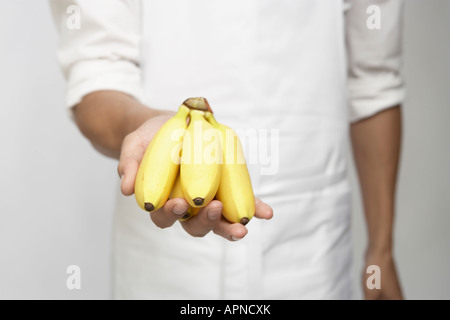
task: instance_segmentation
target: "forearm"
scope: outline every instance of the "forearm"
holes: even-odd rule
[[[374,116],[355,123],[351,125],[351,138],[354,158],[360,184],[368,232],[368,251],[391,252],[395,201],[395,194],[401,139],[401,118],[400,107],[394,107],[381,112]]]
[[[118,159],[120,152],[122,142],[125,136],[136,129],[144,122],[150,118],[161,114],[161,111],[151,109],[142,104],[127,94],[115,91],[99,91],[86,95],[83,99],[74,109],[75,120],[80,130],[86,138],[88,138],[94,147],[104,155]]]

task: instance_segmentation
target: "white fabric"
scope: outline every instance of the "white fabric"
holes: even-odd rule
[[[140,53],[140,18],[139,11],[140,7],[138,1],[82,0],[78,1],[66,0],[52,0],[50,2],[55,23],[60,35],[58,58],[67,81],[66,105],[70,108],[79,103],[85,94],[100,90],[115,90],[124,92],[140,100],[144,97],[141,82],[141,71],[139,67]],[[73,5],[78,6],[80,15],[80,29],[69,28],[67,22],[75,12],[66,10]]]
[[[199,239],[188,236],[177,222],[174,227],[162,230],[152,224],[146,213],[139,209],[133,197],[118,196],[114,234],[114,297],[120,299],[136,298],[153,299],[339,299],[351,297],[350,191],[346,178],[346,153],[349,122],[362,119],[401,102],[403,87],[400,75],[400,1],[378,1],[382,14],[382,35],[362,26],[369,15],[354,1],[319,1],[155,0],[142,2],[111,0],[95,1],[69,1],[81,6],[82,18],[80,30],[64,31],[65,9],[69,2],[52,1],[56,21],[60,21],[62,40],[59,56],[63,70],[68,79],[68,107],[72,107],[88,92],[112,88],[129,93],[154,108],[175,110],[186,97],[203,96],[209,100],[218,120],[240,131],[243,141],[253,134],[259,142],[257,149],[247,148],[245,157],[258,160],[249,164],[255,194],[274,208],[274,218],[270,221],[253,220],[248,224],[249,234],[241,241],[231,242],[211,234]],[[268,171],[261,155],[261,148],[269,153],[272,166]]]
[[[349,90],[350,121],[354,122],[373,115],[382,110],[399,104],[404,98],[405,93],[403,81],[400,75],[402,51],[401,40],[402,10],[403,1],[384,0],[375,2],[371,0],[352,0],[346,18],[346,36],[349,65],[349,80],[348,84]],[[366,24],[371,11],[367,14],[367,8],[375,3],[380,9],[380,29],[369,29]]]

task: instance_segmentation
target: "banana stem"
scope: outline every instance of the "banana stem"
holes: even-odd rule
[[[213,112],[206,98],[200,97],[195,97],[191,98],[188,98],[182,103],[191,109],[194,109],[204,111],[208,111],[212,113],[214,113]]]

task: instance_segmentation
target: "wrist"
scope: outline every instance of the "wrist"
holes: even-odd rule
[[[369,224],[369,232],[368,239],[367,252],[375,254],[387,254],[392,253],[393,244],[392,235],[392,219],[387,217],[384,219],[379,219],[378,223],[373,223]]]
[[[146,121],[152,117],[155,116],[156,110],[153,110],[147,107],[135,100],[130,102],[127,107],[124,111],[122,126],[122,140],[130,133],[134,131]]]
[[[392,253],[393,241],[393,229],[394,221],[393,196],[386,196],[379,200],[377,204],[367,205],[365,207],[368,235],[368,241],[367,250],[369,253],[380,254],[387,254]]]
[[[135,100],[134,99],[134,103],[130,103],[129,108],[127,108],[124,115],[124,119],[122,129],[122,140],[129,134],[134,131],[138,129],[143,123],[152,118],[172,114],[173,112],[151,108]]]
[[[392,246],[391,244],[369,243],[369,244],[366,249],[365,256],[366,260],[372,257],[388,257],[393,255],[393,251]]]

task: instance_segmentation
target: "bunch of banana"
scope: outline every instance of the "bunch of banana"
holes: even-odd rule
[[[163,125],[149,144],[140,165],[136,179],[135,188],[135,197],[140,207],[147,211],[157,210],[163,206],[168,199],[182,197],[189,203],[190,207],[181,221],[187,220],[198,213],[200,209],[208,204],[214,199],[221,201],[223,205],[222,214],[229,222],[247,224],[254,215],[255,211],[255,201],[252,186],[241,143],[235,132],[230,128],[217,122],[208,103],[205,98],[188,98],[179,108],[177,114]]]

